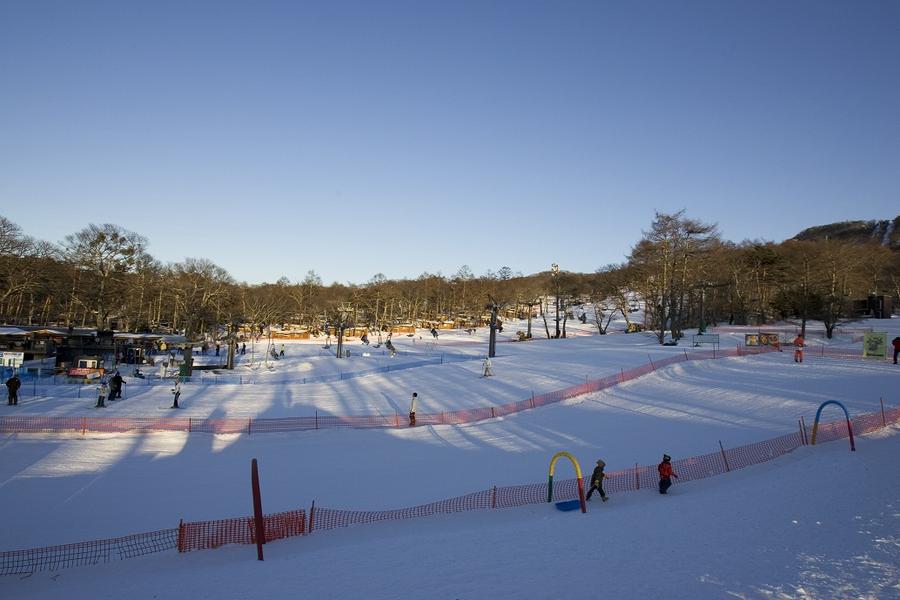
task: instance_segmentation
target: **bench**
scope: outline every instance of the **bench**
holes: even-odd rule
[[[713,344],[715,349],[717,349],[719,345],[719,334],[698,334],[692,336],[692,342],[695,347],[699,346],[702,344]]]

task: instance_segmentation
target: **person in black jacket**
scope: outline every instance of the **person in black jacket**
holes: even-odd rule
[[[110,400],[121,399],[122,397],[122,385],[126,383],[118,371],[117,370],[115,374],[110,380]]]
[[[21,382],[17,375],[14,374],[5,382],[8,389],[8,405],[17,405],[18,401],[18,391],[21,386]]]
[[[605,463],[602,459],[598,459],[595,467],[591,476],[591,484],[586,497],[586,500],[590,500],[592,494],[594,490],[598,491],[601,497],[604,502],[609,500],[602,487],[603,479],[607,477],[604,471]]]

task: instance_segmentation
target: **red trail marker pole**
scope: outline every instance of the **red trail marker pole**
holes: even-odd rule
[[[265,534],[258,471],[257,459],[253,458],[251,465],[252,493],[253,497],[255,527],[258,556],[259,561],[264,561],[262,545],[265,543]]]

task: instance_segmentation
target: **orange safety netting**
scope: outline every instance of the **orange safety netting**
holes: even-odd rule
[[[182,523],[179,528],[132,535],[118,538],[0,553],[0,575],[15,574],[93,564],[169,550],[187,551],[214,548],[227,544],[250,544],[256,542],[252,516],[222,520]],[[377,511],[354,511],[316,507],[307,512],[302,509],[263,516],[267,541],[307,534],[315,530],[325,530],[369,523],[467,511],[513,507],[547,502],[547,483],[492,488],[412,507]],[[708,477],[768,461],[793,451],[805,443],[802,434],[797,432],[754,443],[673,461],[673,469],[677,475],[676,484]],[[604,487],[609,494],[656,488],[658,477],[655,464],[636,467],[609,472]],[[853,429],[859,436],[900,422],[900,406],[878,412],[858,415],[851,419]],[[849,437],[846,420],[819,424],[817,439],[822,443]],[[577,498],[577,479],[566,479],[553,484],[553,501]],[[529,407],[563,399],[583,386],[572,388],[513,404]],[[607,379],[583,385],[599,385],[613,380]],[[620,381],[629,376],[623,371]]]
[[[178,529],[177,548],[179,552],[214,548],[229,544],[256,544],[254,517],[240,517],[219,520],[181,523]],[[265,541],[271,541],[306,534],[306,510],[300,509],[263,516]]]
[[[168,431],[197,432],[217,434],[287,432],[331,428],[376,428],[408,426],[408,420],[402,415],[378,415],[349,416],[319,415],[311,417],[268,418],[262,419],[236,418],[100,417],[0,416],[0,433],[70,432],[114,433]],[[601,390],[642,376],[669,365],[687,361],[730,357],[771,352],[770,347],[738,348],[723,351],[713,350],[689,351],[633,368],[595,380],[499,406],[481,407],[429,414],[417,413],[417,425],[461,424],[499,417],[551,404]]]

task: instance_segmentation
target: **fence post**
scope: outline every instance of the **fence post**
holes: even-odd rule
[[[801,414],[801,424],[803,436],[804,443],[805,445],[809,445],[807,430],[805,425],[805,421],[803,416]]]
[[[635,476],[636,490],[640,490],[639,470],[639,466],[637,462],[635,464]]]
[[[251,433],[251,430],[252,418],[248,418],[248,435],[252,434]]]
[[[721,440],[719,440],[719,444],[725,466],[727,472],[730,472],[730,467],[728,463],[726,455]]]
[[[494,509],[496,508],[496,500],[497,490],[496,486],[493,486],[492,491],[491,508]]]
[[[315,429],[318,430],[318,414],[316,409],[315,414]]]
[[[800,440],[801,445],[805,445],[805,441],[804,439],[803,432],[802,423],[800,419],[798,419],[798,425]]]
[[[495,418],[495,410],[494,406],[491,406],[491,418]]]
[[[534,409],[535,407],[534,396],[534,392],[532,389],[531,402],[531,408]]]
[[[309,522],[308,531],[311,535],[314,525],[315,501],[313,499],[311,506],[309,514]]]
[[[251,464],[252,496],[253,496],[254,514],[256,541],[259,561],[264,561],[262,545],[265,543],[265,533],[258,472],[257,458],[253,458]]]
[[[183,519],[180,519],[179,522],[177,540],[177,549],[179,553],[185,552],[184,530],[185,531]]]
[[[883,397],[880,397],[881,411],[883,423],[883,427],[886,427],[886,423],[884,407]]]
[[[188,421],[188,433],[191,433],[192,429],[192,420],[189,416]]]
[[[624,383],[625,379],[624,374],[624,369],[622,368],[620,368],[620,383]]]
[[[86,417],[82,417],[82,435],[84,435],[86,430]]]
[[[652,360],[652,358],[648,353],[648,358],[650,362],[652,370],[656,371],[655,370],[655,366]]]
[[[686,349],[683,349],[684,356],[686,361],[689,360],[688,357],[687,352],[686,354]]]

